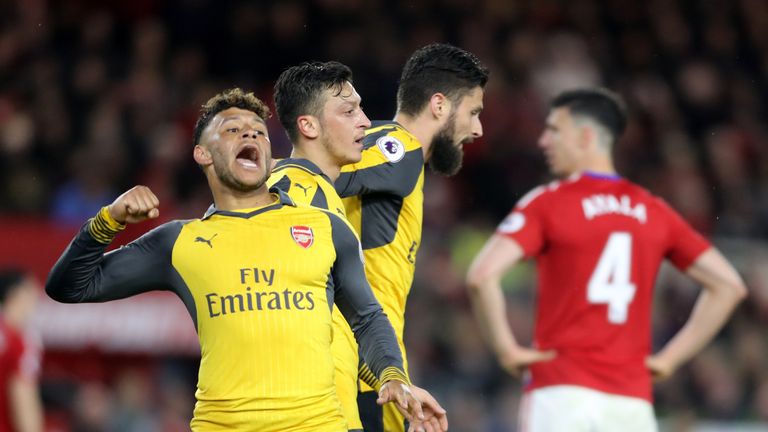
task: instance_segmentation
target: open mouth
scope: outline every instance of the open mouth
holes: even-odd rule
[[[245,145],[238,153],[236,157],[237,163],[244,167],[249,168],[257,168],[259,167],[258,163],[260,158],[259,151],[258,147],[254,145]]]

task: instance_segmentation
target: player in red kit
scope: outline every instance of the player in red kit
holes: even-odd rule
[[[22,272],[15,270],[0,270],[0,431],[28,432],[42,431],[43,425],[42,408],[37,385],[41,359],[41,349],[38,341],[32,339],[24,333],[25,325],[34,308],[40,290],[36,281]]]
[[[504,370],[516,375],[527,367],[530,373],[520,411],[521,431],[657,431],[652,405],[652,378],[665,379],[716,335],[747,291],[733,266],[714,247],[659,198],[615,173],[610,151],[626,125],[625,106],[618,96],[604,89],[580,89],[562,93],[553,100],[544,131],[539,140],[552,173],[562,179],[534,189],[522,198],[475,258],[467,278],[473,309]],[[660,265],[666,259],[701,285],[703,289],[686,324],[658,353],[651,355],[651,314],[654,284]],[[539,277],[533,349],[520,346],[508,326],[500,280],[521,258],[535,258]]]

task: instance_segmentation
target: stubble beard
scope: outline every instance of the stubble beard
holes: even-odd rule
[[[321,144],[325,152],[336,165],[340,168],[346,165],[354,163],[359,162],[359,158],[351,158],[345,153],[344,148],[334,148],[333,144],[328,137],[324,137],[321,141]]]
[[[236,178],[228,167],[223,161],[222,158],[215,158],[213,164],[215,173],[220,182],[227,187],[237,192],[246,193],[256,191],[264,185],[269,177],[270,173],[267,167],[265,168],[263,177],[253,184],[245,183]],[[271,162],[270,158],[267,158],[265,167],[271,166]]]

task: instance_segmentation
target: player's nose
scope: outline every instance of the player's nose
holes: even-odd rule
[[[257,139],[258,137],[258,132],[254,129],[247,129],[243,131],[242,138],[247,139]]]
[[[371,127],[371,122],[370,120],[362,109],[361,110],[361,114],[360,121],[358,125],[358,127],[365,129],[367,129]]]
[[[547,136],[547,132],[543,133],[542,133],[538,139],[537,143],[539,148],[544,149],[545,149],[550,146],[549,145],[549,140]]]
[[[482,137],[483,133],[483,131],[482,122],[478,119],[473,120],[472,129],[472,134],[474,138],[478,138]]]

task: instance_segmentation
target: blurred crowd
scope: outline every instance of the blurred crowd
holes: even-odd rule
[[[394,113],[397,81],[402,64],[414,49],[434,41],[450,42],[476,53],[492,71],[482,116],[485,137],[466,148],[465,167],[454,179],[431,176],[426,181],[424,244],[420,252],[406,320],[406,338],[413,377],[445,401],[454,430],[514,431],[521,383],[502,373],[480,337],[467,302],[463,280],[468,261],[520,196],[549,177],[537,145],[550,96],[579,85],[605,85],[623,94],[631,109],[631,123],[616,152],[619,171],[669,201],[687,220],[722,247],[744,275],[752,294],[717,341],[668,382],[657,385],[657,411],[675,429],[684,430],[697,419],[768,422],[768,290],[768,122],[768,2],[761,0],[636,0],[433,0],[415,1],[355,0],[273,1],[139,0],[124,2],[19,0],[0,3],[0,214],[46,218],[64,226],[78,226],[131,185],[146,184],[160,197],[163,219],[200,217],[212,199],[191,155],[191,131],[201,103],[221,89],[237,85],[254,91],[271,105],[273,81],[285,67],[307,60],[337,60],[351,66],[368,117],[388,120]],[[158,395],[149,384],[135,388],[120,379],[62,385],[60,378],[45,394],[47,403],[75,411],[81,397],[98,399],[112,420],[124,412],[144,412],[152,427],[116,424],[84,430],[161,430],[158,409],[141,392]],[[661,273],[653,332],[659,345],[681,327],[699,291],[670,269]],[[531,338],[535,267],[520,268],[507,281],[509,318],[518,336]],[[274,156],[287,157],[291,147],[275,117],[269,121]],[[191,414],[190,398],[168,409],[183,423]],[[144,372],[145,384],[163,381]]]

